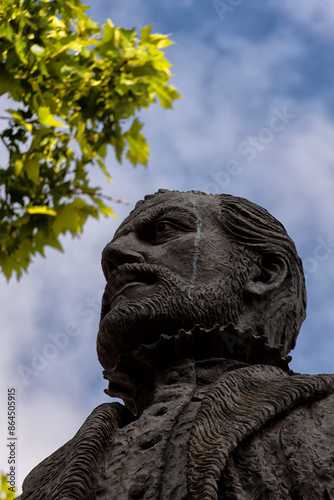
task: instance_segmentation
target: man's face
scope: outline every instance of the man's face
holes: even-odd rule
[[[229,321],[234,321],[240,307],[240,284],[233,271],[231,243],[223,234],[217,217],[220,209],[217,198],[189,193],[166,192],[144,202],[121,224],[113,239],[105,248],[102,255],[102,264],[107,283],[102,305],[100,328],[98,338],[98,352],[101,363],[106,368],[113,367],[119,354],[132,350],[142,343],[153,343],[162,333],[176,334],[180,328],[190,329],[196,322],[207,329],[217,322],[223,324]]]

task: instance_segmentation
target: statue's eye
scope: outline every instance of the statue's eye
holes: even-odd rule
[[[165,221],[158,221],[155,227],[156,234],[159,235],[163,234],[170,229],[174,228],[173,227],[172,224],[169,223]]]
[[[189,232],[191,229],[182,224],[178,221],[171,221],[166,219],[162,219],[154,222],[153,229],[153,238],[155,241],[155,243],[161,243],[167,240],[177,238],[181,236],[185,232]],[[152,225],[151,230],[152,232]]]

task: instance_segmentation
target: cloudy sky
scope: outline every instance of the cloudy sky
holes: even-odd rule
[[[218,1],[182,0],[163,2],[151,0],[95,0],[89,14],[102,25],[108,17],[118,26],[129,28],[154,24],[154,32],[171,33],[175,44],[166,50],[168,59],[173,63],[173,83],[184,97],[176,102],[173,111],[162,110],[157,103],[142,115],[151,152],[148,168],[117,164],[111,153],[108,160],[114,183],[105,185],[104,193],[130,201],[130,206],[113,206],[119,218],[88,222],[81,239],[63,238],[64,255],[50,248],[45,259],[37,257],[29,272],[19,283],[1,278],[2,307],[1,382],[1,436],[6,437],[6,396],[8,387],[16,386],[18,410],[19,485],[32,467],[72,437],[96,404],[110,400],[103,392],[105,386],[95,351],[100,299],[104,284],[100,263],[101,250],[137,200],[161,187],[182,190],[198,189],[208,192],[225,192],[245,197],[265,207],[282,222],[293,239],[304,262],[308,291],[308,314],[295,349],[291,366],[295,371],[311,373],[334,373],[334,311],[332,307],[334,295],[334,92],[334,67],[332,61],[334,41],[334,4],[328,0],[267,0],[225,0]],[[0,467],[7,471],[7,450],[4,438],[0,444]],[[104,182],[97,172],[96,182]]]

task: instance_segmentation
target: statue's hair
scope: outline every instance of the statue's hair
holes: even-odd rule
[[[255,263],[254,255],[258,264],[263,257],[281,257],[285,262],[289,271],[285,280],[279,289],[272,293],[268,299],[263,301],[263,305],[257,319],[257,334],[262,334],[267,336],[271,345],[279,347],[284,356],[294,348],[299,331],[306,314],[306,293],[303,266],[293,241],[288,235],[283,225],[266,210],[258,205],[243,198],[225,194],[209,194],[199,191],[192,191],[193,194],[203,195],[219,200],[220,211],[218,218],[224,233],[229,239],[240,251],[236,252],[236,260],[239,259],[239,263],[251,270]],[[146,201],[169,191],[161,189],[153,195],[145,195],[145,200],[137,203],[136,208]]]
[[[284,355],[294,348],[299,331],[306,314],[306,289],[302,262],[298,254],[294,243],[287,233],[283,225],[265,209],[243,198],[223,194],[219,196],[221,210],[219,219],[224,232],[229,239],[245,249],[245,260],[249,262],[257,254],[260,258],[267,257],[281,257],[285,262],[289,272],[281,287],[270,299],[276,302],[268,309],[268,304],[264,304],[265,309],[269,312],[270,320],[267,316],[266,311],[261,311],[266,323],[263,328],[271,344],[281,348]]]

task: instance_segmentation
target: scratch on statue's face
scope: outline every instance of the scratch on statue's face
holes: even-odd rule
[[[194,285],[196,277],[196,269],[198,254],[198,246],[201,235],[201,231],[203,223],[201,215],[196,206],[196,201],[193,192],[190,192],[189,195],[191,201],[193,205],[193,211],[196,217],[197,230],[195,235],[194,244],[193,262],[193,266],[192,276],[190,282],[190,286],[188,292],[188,296],[190,300],[192,300],[191,291]]]

